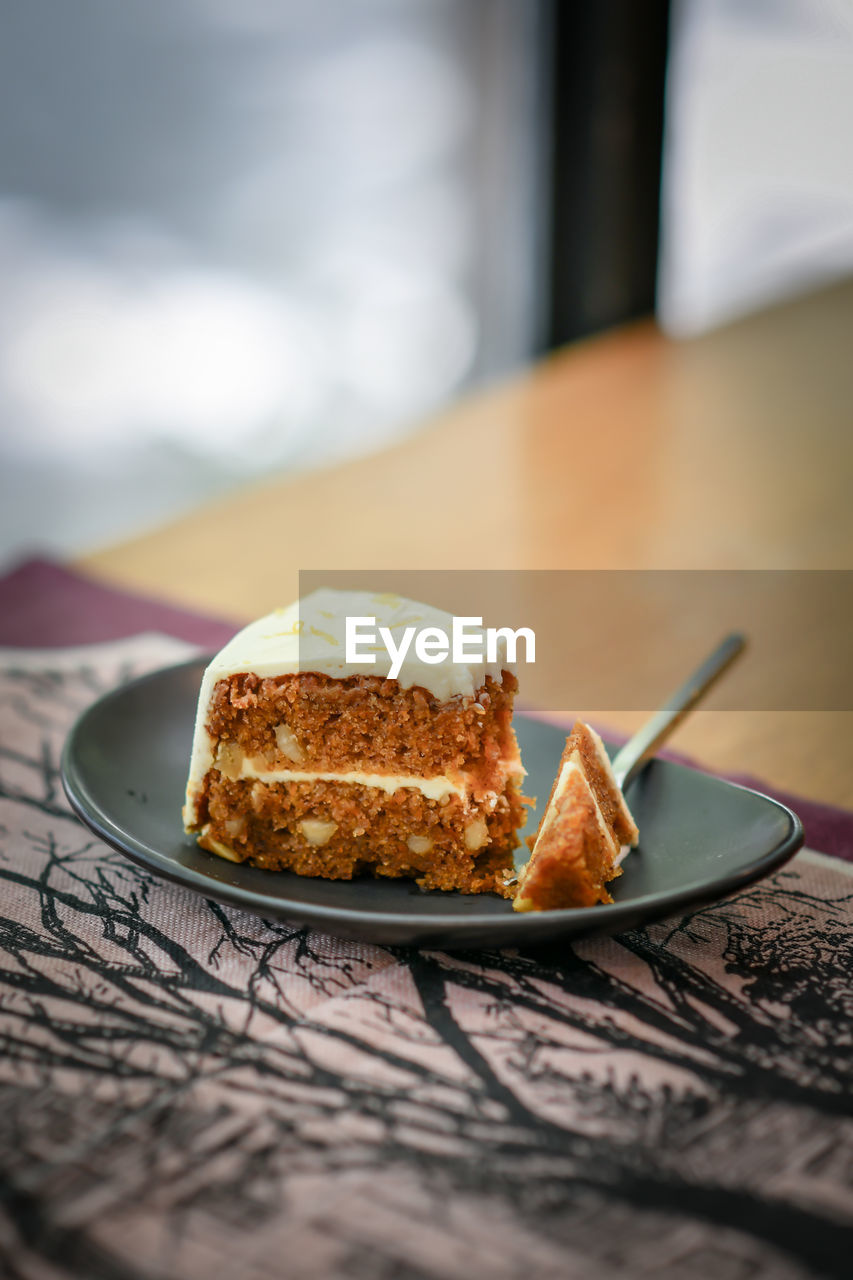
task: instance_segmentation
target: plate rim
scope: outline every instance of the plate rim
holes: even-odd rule
[[[135,688],[185,669],[205,666],[210,658],[202,655],[155,669],[121,684],[99,696],[78,714],[65,739],[60,762],[60,778],[73,813],[100,839],[145,869],[212,899],[261,915],[272,915],[316,926],[338,923],[392,928],[400,926],[438,932],[490,933],[498,929],[523,935],[537,932],[545,923],[566,928],[553,931],[576,935],[582,932],[615,932],[621,920],[664,916],[689,903],[697,904],[724,897],[760,879],[788,861],[805,843],[802,821],[787,805],[763,792],[675,761],[661,761],[667,768],[701,774],[724,787],[749,793],[784,814],[788,821],[788,832],[773,848],[741,869],[668,893],[650,893],[622,902],[599,904],[594,908],[566,908],[537,912],[471,915],[386,911],[310,903],[283,897],[273,899],[262,892],[209,879],[199,871],[175,863],[171,857],[129,833],[111,819],[89,794],[75,764],[75,748],[91,717],[108,703]],[[476,901],[482,895],[467,895]]]

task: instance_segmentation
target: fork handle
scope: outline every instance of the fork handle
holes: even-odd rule
[[[742,633],[732,633],[725,639],[677,691],[668,698],[663,708],[654,714],[620,750],[613,761],[613,769],[620,787],[624,790],[641,771],[663,743],[745,648],[746,641]]]

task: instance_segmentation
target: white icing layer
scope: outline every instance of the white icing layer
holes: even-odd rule
[[[449,637],[452,627],[452,614],[400,596],[365,592],[321,589],[285,608],[279,609],[248,625],[228,642],[208,668],[214,681],[247,671],[262,677],[313,671],[339,680],[355,675],[388,677],[392,660],[378,633],[381,626],[389,629],[398,645],[406,628],[440,627]],[[505,639],[498,637],[497,660],[493,663],[473,659],[455,663],[450,656],[438,663],[427,663],[418,657],[411,642],[396,679],[402,688],[421,686],[442,702],[461,694],[471,696],[482,686],[489,675],[499,683],[502,670],[507,668]],[[375,617],[376,644],[373,653],[375,661],[346,662],[346,617]],[[486,652],[485,632],[471,627],[472,642],[466,647]],[[363,643],[359,646],[363,653],[371,647]]]
[[[347,617],[375,617],[377,627],[389,627],[397,645],[406,627],[440,627],[449,637],[452,627],[452,614],[400,596],[324,588],[254,622],[236,634],[214,658],[204,673],[199,697],[184,815],[187,830],[198,826],[196,800],[207,771],[212,767],[214,746],[206,727],[213,690],[218,681],[241,673],[253,673],[262,678],[310,672],[341,680],[354,675],[388,677],[392,661],[387,649],[378,638],[374,662],[346,662],[345,625]],[[499,637],[496,663],[472,660],[456,663],[449,658],[434,665],[421,661],[412,643],[396,678],[401,687],[421,686],[442,702],[458,696],[473,697],[489,676],[500,683],[502,670],[511,668],[506,659],[505,641]],[[468,646],[485,654],[485,633]],[[468,633],[477,638],[477,630],[472,628]]]
[[[446,776],[440,775],[428,778],[411,775],[380,774],[357,771],[326,772],[285,769],[260,770],[253,768],[248,760],[244,759],[241,772],[242,777],[260,780],[268,783],[328,781],[343,784],[352,784],[381,789],[389,794],[403,788],[417,789],[428,798],[437,801],[449,795],[457,795],[464,799],[468,793],[466,787]]]

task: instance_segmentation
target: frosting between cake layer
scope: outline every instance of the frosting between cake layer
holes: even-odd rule
[[[258,769],[252,766],[248,759],[244,759],[240,776],[273,784],[284,782],[307,782],[326,781],[343,784],[350,784],[376,788],[391,793],[403,788],[417,789],[429,799],[438,801],[449,795],[458,795],[462,800],[466,798],[467,790],[466,786],[442,774],[428,778],[412,775],[405,775],[370,773],[355,770],[349,771],[309,771],[286,769]]]
[[[390,794],[405,788],[416,789],[428,799],[437,801],[456,794],[466,805],[472,793],[466,774],[456,779],[444,774],[427,777],[414,775],[371,773],[359,770],[339,771],[320,771],[266,768],[258,767],[248,758],[244,757],[237,778],[260,781],[273,785],[286,782],[307,782],[328,781],[333,783],[377,788]],[[499,790],[479,793],[477,797],[479,803],[485,803],[487,809],[493,808],[508,781],[516,778],[519,783],[526,774],[518,759],[503,761],[500,773],[501,786]],[[184,816],[185,824],[189,830],[197,824],[194,798],[188,795]]]

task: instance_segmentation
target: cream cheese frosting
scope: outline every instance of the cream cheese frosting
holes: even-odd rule
[[[379,637],[379,627],[387,627],[398,640],[408,626],[420,630],[436,626],[450,636],[454,616],[446,612],[397,595],[323,588],[283,609],[278,609],[243,628],[215,657],[208,670],[214,681],[247,671],[262,677],[314,672],[340,680],[355,675],[387,677],[391,669],[391,656]],[[418,657],[411,643],[396,679],[402,688],[421,686],[442,702],[461,694],[471,696],[483,685],[488,674],[499,683],[502,670],[507,668],[505,641],[499,637],[496,662],[473,659],[454,663],[451,656],[438,663],[426,663]],[[377,640],[373,650],[374,662],[346,662],[346,617],[375,617]],[[474,638],[471,648],[479,647],[485,656],[486,640],[484,628],[468,627],[468,634]],[[362,643],[363,652],[372,647]]]
[[[371,773],[356,770],[340,771],[305,771],[290,769],[256,769],[244,758],[240,777],[258,780],[272,784],[291,781],[300,782],[330,781],[342,784],[349,784],[377,788],[389,793],[405,788],[417,789],[429,799],[442,800],[445,796],[456,795],[464,799],[467,793],[465,785],[445,775],[426,777],[411,775]]]
[[[205,776],[214,763],[214,746],[206,727],[214,687],[220,680],[250,672],[262,678],[312,672],[340,680],[355,675],[389,677],[393,658],[379,636],[379,627],[388,628],[397,642],[407,627],[441,629],[449,638],[454,617],[448,612],[395,594],[322,588],[284,608],[277,609],[243,628],[217,654],[204,672],[198,703],[184,818],[187,830],[197,826],[196,800]],[[502,636],[497,639],[496,661],[488,662],[485,629],[468,625],[468,650],[479,650],[481,657],[454,662],[451,654],[438,664],[421,661],[411,643],[396,678],[402,688],[421,686],[442,703],[456,697],[473,697],[489,677],[500,683],[502,670],[513,669],[506,656],[506,644]],[[376,661],[348,662],[346,655],[346,618],[375,618],[376,646],[360,645],[362,652],[371,650]],[[296,780],[307,775],[287,770],[279,775]],[[435,785],[447,792],[446,779],[437,779]],[[416,785],[415,781],[397,781],[395,785]],[[357,781],[340,774],[337,779]],[[430,780],[419,779],[419,787]]]

